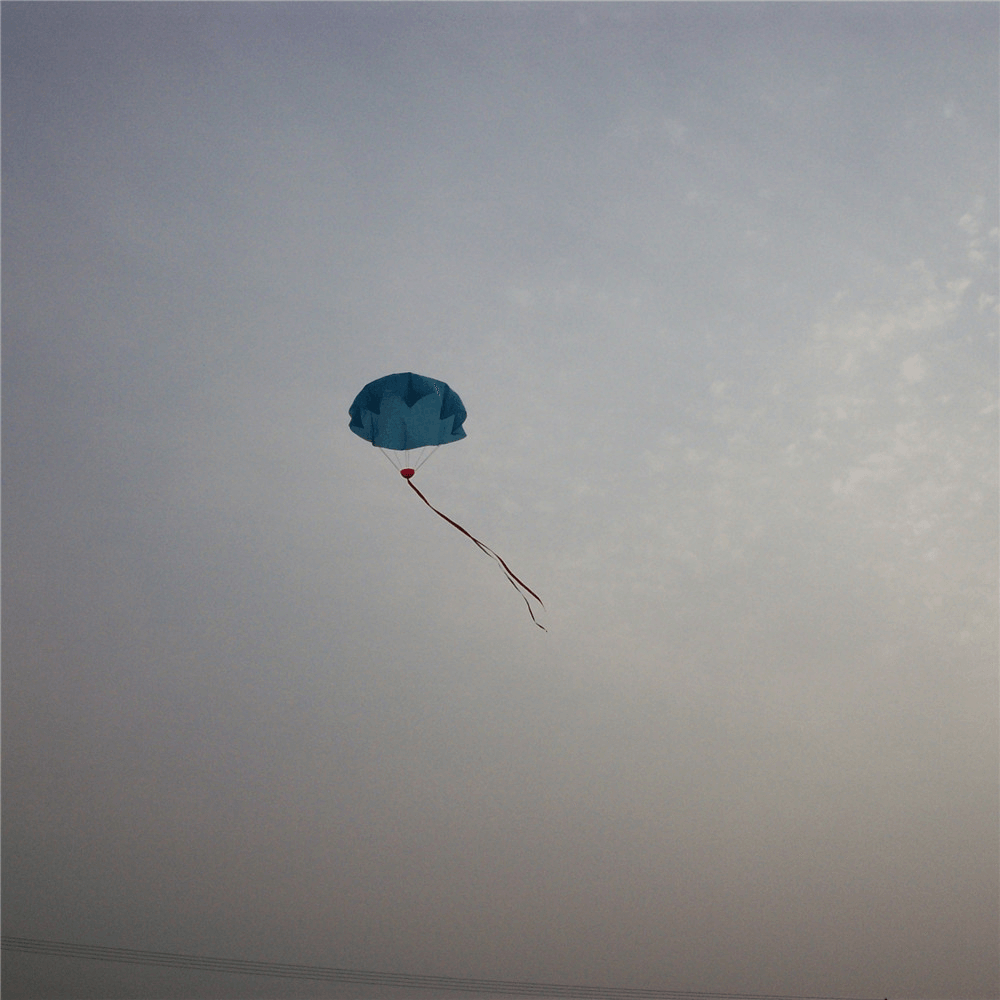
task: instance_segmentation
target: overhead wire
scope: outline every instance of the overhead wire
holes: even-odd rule
[[[0,946],[4,950],[38,955],[233,974],[334,982],[348,984],[514,996],[560,997],[575,1000],[874,1000],[870,998],[714,992],[591,986],[380,972],[296,964],[218,958],[180,953],[91,945],[4,935],[0,939]]]

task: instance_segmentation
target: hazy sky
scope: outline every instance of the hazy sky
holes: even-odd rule
[[[997,4],[3,4],[3,24],[4,933],[63,941],[399,972],[684,990],[892,997],[998,996],[997,369]],[[442,448],[414,480],[431,501],[499,552],[547,604],[543,634],[492,562],[421,504],[379,453],[348,430],[348,405],[367,381],[403,370],[448,381],[468,407],[467,439]],[[5,954],[5,997],[358,996],[358,990]]]

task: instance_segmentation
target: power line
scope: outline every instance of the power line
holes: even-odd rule
[[[560,997],[575,1000],[867,1000],[863,998],[737,993],[700,992],[588,986],[365,971],[293,964],[216,958],[175,953],[68,943],[4,935],[0,940],[3,949],[33,954],[140,965],[188,969],[235,974],[324,981],[412,989],[424,989],[517,996]]]

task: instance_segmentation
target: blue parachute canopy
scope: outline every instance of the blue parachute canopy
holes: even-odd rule
[[[446,383],[413,373],[398,373],[381,378],[366,385],[350,407],[350,430],[379,448],[402,451],[449,443],[467,437],[462,425],[468,414],[460,398]]]

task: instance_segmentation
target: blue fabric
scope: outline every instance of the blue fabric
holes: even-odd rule
[[[350,430],[379,448],[401,451],[449,443],[467,437],[461,426],[467,414],[460,398],[446,383],[412,373],[398,373],[381,378],[365,386],[350,408]]]

